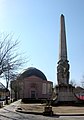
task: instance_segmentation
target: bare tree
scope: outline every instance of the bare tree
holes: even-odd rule
[[[13,42],[12,37],[13,36],[7,35],[2,39],[4,40],[0,41],[0,75],[9,69],[13,69],[13,70],[18,66],[22,64],[23,63],[19,60],[21,59],[18,59],[18,55],[16,51],[16,48],[19,43],[18,40],[14,41]]]
[[[21,58],[21,55],[17,53],[17,50],[19,42],[18,39],[14,41],[13,40],[13,36],[8,34],[9,35],[4,36],[6,37],[0,38],[1,39],[0,44],[0,77],[3,73],[4,78],[5,76],[6,82],[6,89],[8,89],[9,83],[10,80],[13,79],[14,75],[16,76],[16,75],[18,68],[22,66],[25,62],[25,60]]]
[[[11,81],[10,88],[11,86],[11,90],[13,90],[14,94],[15,95],[11,94],[14,96],[12,96],[16,101],[19,97],[19,93],[21,89],[22,91],[22,86],[18,83],[20,83],[18,79],[17,80]]]
[[[76,85],[76,84],[75,80],[70,80],[70,84],[75,87]]]
[[[82,88],[84,88],[84,74],[82,77],[81,84]]]

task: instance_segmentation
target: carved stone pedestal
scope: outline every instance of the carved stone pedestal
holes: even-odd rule
[[[76,100],[75,95],[74,97],[74,93],[73,90],[74,92],[74,87],[71,85],[58,85],[60,86],[56,86],[56,92],[58,97],[57,98],[57,102],[75,102]]]
[[[45,106],[44,109],[43,115],[48,116],[53,116],[52,106],[51,108],[51,106]]]

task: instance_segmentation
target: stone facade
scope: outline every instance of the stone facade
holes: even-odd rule
[[[27,76],[21,79],[20,78],[16,80],[11,82],[12,90],[12,95],[11,93],[12,98],[15,98],[15,94],[18,94],[16,95],[18,99],[21,98],[22,100],[22,98],[37,99],[50,99],[52,94],[53,83],[51,81],[45,80],[40,77],[33,75],[29,76],[27,78]],[[16,88],[17,91],[15,91]],[[29,70],[28,72],[30,72]]]
[[[56,91],[58,95],[58,97],[57,101],[63,102],[76,101],[76,97],[74,95],[74,90],[75,88],[73,86],[69,85],[63,86],[65,85],[60,85],[62,86],[56,86]]]

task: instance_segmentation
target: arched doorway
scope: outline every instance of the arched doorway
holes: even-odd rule
[[[34,99],[36,98],[36,91],[35,90],[31,90],[31,98]]]

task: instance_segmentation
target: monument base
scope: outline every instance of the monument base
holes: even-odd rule
[[[48,116],[53,116],[52,106],[51,108],[51,106],[45,106],[44,109],[43,115]]]
[[[77,100],[75,96],[74,95],[74,91],[75,87],[73,87],[73,86],[69,84],[70,85],[61,85],[63,84],[56,86],[56,90],[57,98],[56,102],[65,102],[66,103],[71,102],[75,102]]]

